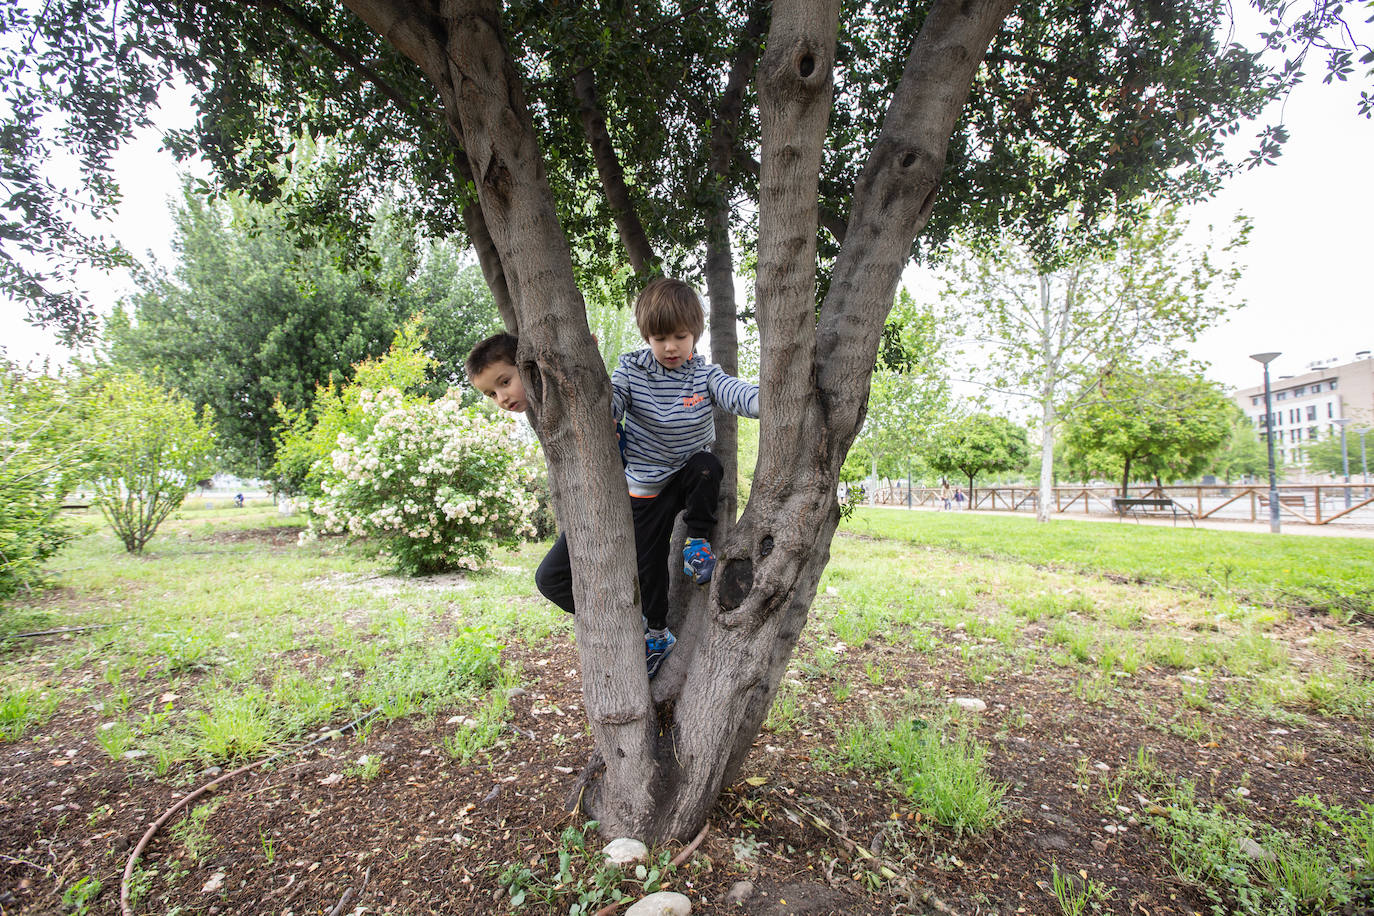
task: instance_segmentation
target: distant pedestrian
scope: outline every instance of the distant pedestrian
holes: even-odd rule
[[[234,503],[235,507],[240,508],[244,507],[244,497],[242,493],[237,493],[234,498]]]
[[[952,509],[951,500],[952,496],[950,487],[947,481],[942,481],[940,493],[940,497],[942,501],[942,511],[947,511]]]
[[[957,509],[962,510],[964,507],[965,496],[961,488],[956,488],[953,496]]]

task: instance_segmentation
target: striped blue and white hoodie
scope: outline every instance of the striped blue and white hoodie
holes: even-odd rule
[[[681,366],[670,370],[657,361],[649,347],[622,355],[611,378],[613,414],[617,423],[623,418],[622,440],[629,491],[635,497],[656,497],[670,477],[696,453],[710,450],[715,440],[713,405],[741,417],[759,418],[758,386],[726,374],[719,366],[707,363],[701,355],[694,355]]]

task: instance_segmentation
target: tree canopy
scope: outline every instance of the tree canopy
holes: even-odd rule
[[[991,391],[1026,401],[1036,408],[1040,440],[1040,496],[1036,518],[1049,521],[1055,439],[1061,426],[1098,390],[1096,381],[1111,376],[1119,366],[1150,359],[1182,358],[1183,345],[1238,305],[1233,291],[1240,272],[1233,255],[1248,237],[1249,223],[1241,219],[1232,237],[1213,247],[1185,242],[1186,222],[1171,208],[1143,214],[1130,231],[1109,245],[1086,251],[1074,241],[1071,223],[1066,223],[1050,264],[1035,249],[1008,238],[967,259],[956,259],[948,270],[948,295],[964,305],[978,363],[971,367],[973,380]]]
[[[375,224],[365,247],[354,253],[321,239],[300,245],[280,208],[256,203],[237,193],[222,201],[209,201],[188,189],[176,212],[178,262],[170,272],[143,272],[139,291],[108,320],[105,335],[110,360],[116,365],[158,375],[194,402],[213,411],[225,460],[243,473],[261,475],[272,465],[279,410],[297,411],[311,406],[317,387],[347,383],[354,364],[386,352],[402,323],[412,314],[423,314],[428,348],[435,359],[429,392],[435,397],[462,378],[461,364],[472,344],[500,326],[491,298],[475,265],[464,269],[452,242],[428,243],[416,236],[410,222],[391,212]]]
[[[1131,480],[1153,480],[1157,483],[1193,477],[1205,470],[1213,457],[1225,446],[1232,432],[1233,405],[1218,385],[1196,375],[1178,370],[1144,366],[1123,368],[1097,385],[1093,396],[1068,424],[1065,437],[1068,463],[1084,477],[1120,477],[1123,496]]]
[[[959,474],[968,482],[970,505],[973,499],[975,478],[981,474],[1020,470],[1026,466],[1029,458],[1026,430],[1007,418],[979,412],[956,420],[935,431],[926,461],[932,470],[945,475]]]
[[[341,152],[292,208],[301,224],[364,225],[376,200],[390,193],[435,236],[465,229],[477,247],[490,248],[476,205],[471,166],[438,87],[400,40],[389,41],[361,17],[313,0],[262,3],[64,0],[40,8],[11,4],[0,19],[7,155],[0,178],[10,190],[0,255],[0,282],[8,295],[31,302],[33,317],[80,335],[91,328],[78,296],[67,288],[72,258],[109,264],[124,256],[113,243],[67,219],[71,206],[86,204],[99,216],[118,199],[109,159],[116,145],[148,122],[159,91],[182,81],[194,90],[199,121],[167,138],[175,153],[206,156],[223,185],[266,200],[279,194],[286,180],[280,164],[303,154],[296,137],[334,138]],[[1222,140],[1300,77],[1302,66],[1267,65],[1262,50],[1297,61],[1319,46],[1342,79],[1354,69],[1335,8],[1302,15],[1262,0],[1276,24],[1250,47],[1226,43],[1225,9],[1214,4],[1059,3],[1020,8],[996,34],[974,79],[969,105],[949,140],[940,195],[915,251],[936,252],[956,227],[988,243],[1011,231],[1052,261],[1060,218],[1073,213],[1082,238],[1100,237],[1129,222],[1147,196],[1187,200],[1209,193],[1239,164],[1223,157]],[[501,23],[529,102],[561,224],[583,253],[583,277],[628,261],[639,270],[656,264],[680,275],[701,267],[700,250],[722,205],[746,250],[753,236],[758,203],[758,100],[747,78],[768,24],[768,6],[753,0],[687,7],[586,7],[570,17],[558,4],[510,3]],[[885,104],[903,75],[908,48],[931,7],[881,1],[846,7],[837,36],[834,107],[819,179],[822,262],[831,263],[851,218],[849,194],[881,129]],[[52,180],[50,166],[67,148],[78,152],[81,178],[68,187]],[[1273,159],[1285,135],[1277,127],[1264,131],[1248,162]]]

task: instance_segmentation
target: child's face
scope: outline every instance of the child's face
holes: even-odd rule
[[[489,365],[470,378],[473,386],[486,397],[492,399],[500,409],[512,412],[524,412],[528,405],[522,380],[514,365],[504,360]]]
[[[679,329],[670,334],[664,335],[651,335],[646,338],[657,362],[666,368],[673,369],[680,367],[691,357],[695,341],[689,330]]]

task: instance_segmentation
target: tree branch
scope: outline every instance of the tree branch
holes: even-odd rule
[[[611,208],[622,243],[637,274],[647,274],[658,260],[632,202],[617,153],[611,140],[597,90],[594,71],[585,66],[574,75],[572,82],[584,131],[596,165],[603,191]]]
[[[847,236],[834,270],[830,290],[822,306],[817,339],[815,376],[823,397],[844,413],[835,429],[847,442],[857,429],[868,391],[868,376],[876,358],[884,318],[890,310],[898,279],[909,255],[911,243],[931,216],[950,138],[985,52],[1012,5],[1011,0],[937,0],[926,18],[908,56],[906,68],[886,114],[884,126],[856,186]]]

